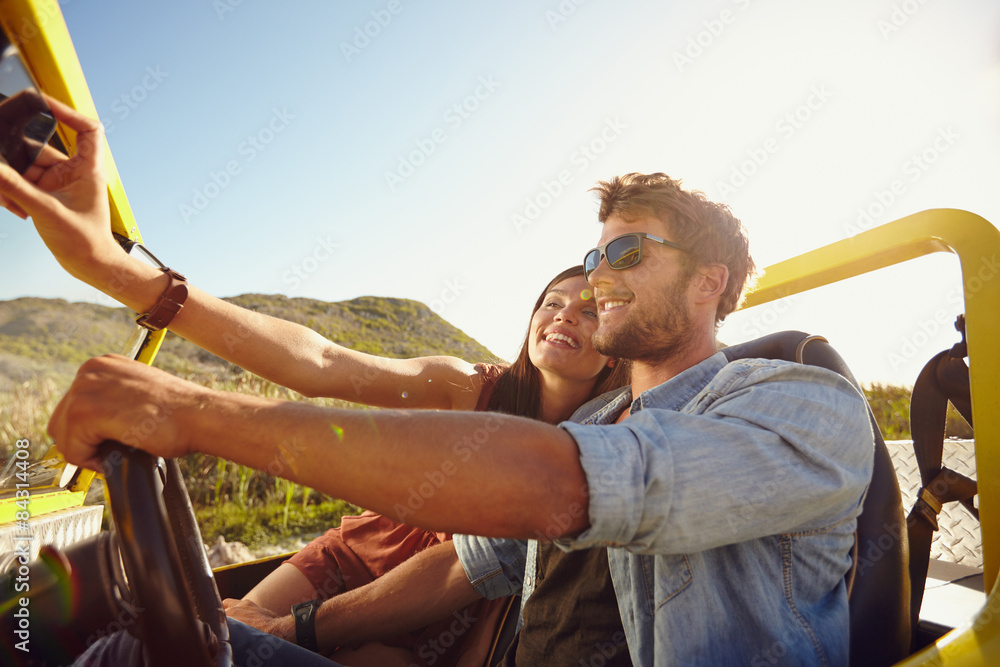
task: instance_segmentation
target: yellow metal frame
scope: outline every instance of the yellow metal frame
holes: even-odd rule
[[[979,613],[965,625],[954,630],[931,647],[901,663],[908,666],[1000,664],[1000,588],[997,583],[1000,560],[1000,468],[1000,349],[996,344],[1000,327],[1000,277],[994,269],[1000,250],[1000,231],[982,217],[958,209],[937,209],[914,214],[768,267],[755,290],[746,298],[745,309],[936,252],[953,252],[960,258],[964,293],[979,498],[986,589],[991,591]]]
[[[0,25],[20,51],[25,64],[41,91],[95,118],[99,117],[58,3],[54,0],[0,0]],[[109,147],[105,138],[105,155],[112,230],[138,243],[142,240]],[[82,469],[71,489],[46,494],[46,511],[81,505],[86,490],[97,473]],[[150,365],[162,342],[165,331],[155,332],[138,359]],[[56,130],[71,156],[77,150],[75,133],[60,125]],[[0,523],[12,521],[18,508],[14,505],[15,499],[0,500]],[[41,487],[33,490],[33,497],[46,490],[55,487]],[[36,508],[33,500],[30,505],[32,513],[41,513],[41,504]]]

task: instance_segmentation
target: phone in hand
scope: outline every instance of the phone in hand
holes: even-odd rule
[[[42,149],[50,140],[56,128],[56,122],[48,105],[36,87],[16,48],[9,44],[4,44],[0,57],[0,159],[22,174],[34,163]]]

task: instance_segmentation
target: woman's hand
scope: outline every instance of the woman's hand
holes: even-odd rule
[[[0,163],[0,204],[21,218],[31,217],[40,236],[61,265],[71,274],[88,282],[102,279],[94,272],[124,259],[124,254],[111,235],[106,173],[104,168],[105,144],[103,127],[100,123],[51,98],[45,96],[54,116],[61,124],[77,132],[77,153],[72,157],[67,157],[49,145],[45,147],[34,164],[22,176],[8,166]]]

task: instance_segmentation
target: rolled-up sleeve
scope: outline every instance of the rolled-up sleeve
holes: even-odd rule
[[[576,441],[589,487],[590,527],[576,538],[557,541],[564,548],[583,548],[599,545],[622,546],[638,553],[688,553],[774,534],[817,531],[856,516],[872,472],[873,438],[865,400],[852,385],[835,373],[815,367],[752,360],[731,364],[679,411],[643,406],[622,423],[599,426],[568,423],[560,424]]]
[[[498,538],[488,538],[455,534],[453,539],[458,557],[473,587],[485,598],[494,599],[519,594],[522,587],[525,569],[527,545],[526,541]]]

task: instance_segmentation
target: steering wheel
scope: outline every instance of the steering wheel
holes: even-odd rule
[[[137,612],[137,631],[132,633],[146,645],[148,661],[156,667],[232,667],[232,653],[224,609],[204,550],[192,507],[175,460],[170,460],[161,468],[162,460],[114,441],[105,441],[100,447],[104,476],[125,573]]]

